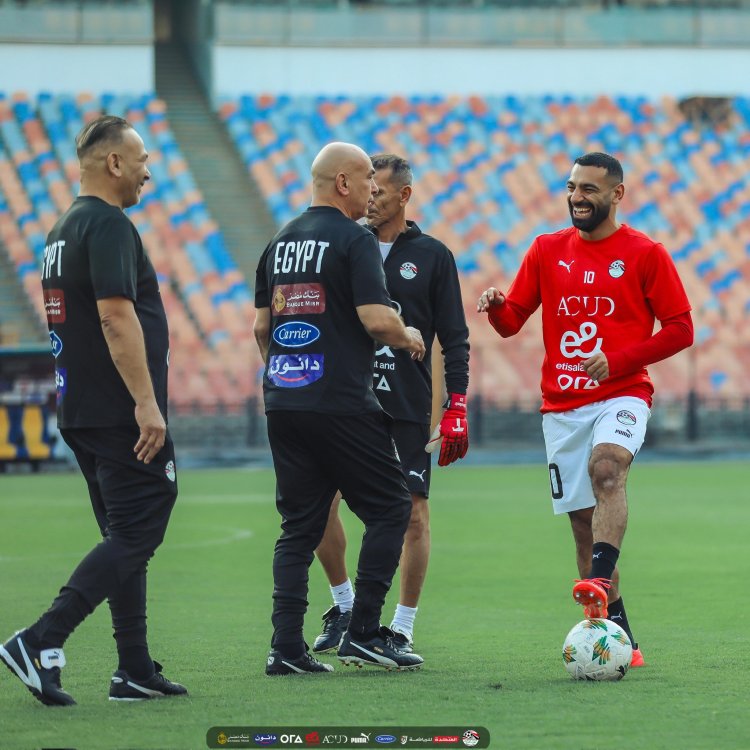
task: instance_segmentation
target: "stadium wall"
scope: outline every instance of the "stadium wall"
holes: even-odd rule
[[[602,49],[394,48],[337,49],[306,47],[258,47],[213,45],[213,94],[233,96],[274,92],[290,94],[363,95],[393,94],[534,95],[560,93],[583,96],[604,94],[684,97],[694,95],[747,96],[750,92],[747,72],[750,68],[750,50],[650,48],[646,49]]]
[[[37,96],[40,92],[63,93],[86,91],[90,92],[137,93],[154,90],[154,52],[152,44],[126,45],[96,45],[8,43],[0,45],[0,92],[26,91],[30,96]]]

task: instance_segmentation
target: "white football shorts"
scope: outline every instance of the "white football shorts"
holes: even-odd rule
[[[594,446],[604,443],[612,443],[624,447],[635,457],[644,442],[647,424],[652,413],[645,401],[636,397],[619,397],[586,405],[569,411],[544,413],[542,421],[550,478],[551,492],[554,514],[560,514],[591,507],[596,505],[588,471],[589,460]]]

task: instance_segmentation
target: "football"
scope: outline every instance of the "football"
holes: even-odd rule
[[[614,681],[622,679],[628,671],[632,657],[632,645],[625,631],[612,621],[604,619],[588,619],[580,622],[572,628],[565,639],[562,649],[563,661],[566,669],[573,679],[595,681]]]

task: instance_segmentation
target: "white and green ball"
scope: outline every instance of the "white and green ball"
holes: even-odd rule
[[[632,645],[625,631],[612,621],[604,619],[588,619],[580,622],[572,628],[565,639],[562,650],[562,657],[566,669],[573,679],[596,681],[614,681],[622,679],[628,671],[632,658]]]

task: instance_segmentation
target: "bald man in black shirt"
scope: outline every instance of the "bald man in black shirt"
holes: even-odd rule
[[[282,517],[282,531],[274,553],[273,638],[265,673],[271,675],[330,672],[333,668],[310,656],[303,634],[309,568],[325,528],[331,504],[339,488],[366,528],[358,565],[352,619],[337,654],[344,664],[369,664],[390,669],[416,669],[424,662],[419,655],[403,651],[393,642],[393,632],[379,625],[381,610],[398,563],[412,504],[389,428],[389,420],[372,391],[372,366],[376,341],[406,350],[421,359],[426,351],[420,332],[405,326],[392,307],[386,288],[380,252],[372,233],[355,222],[364,216],[377,190],[372,163],[364,151],[350,144],[334,143],[323,148],[312,164],[313,198],[310,208],[283,228],[265,249],[257,268],[255,337],[266,365],[263,382],[269,437],[277,479],[277,507]]]

